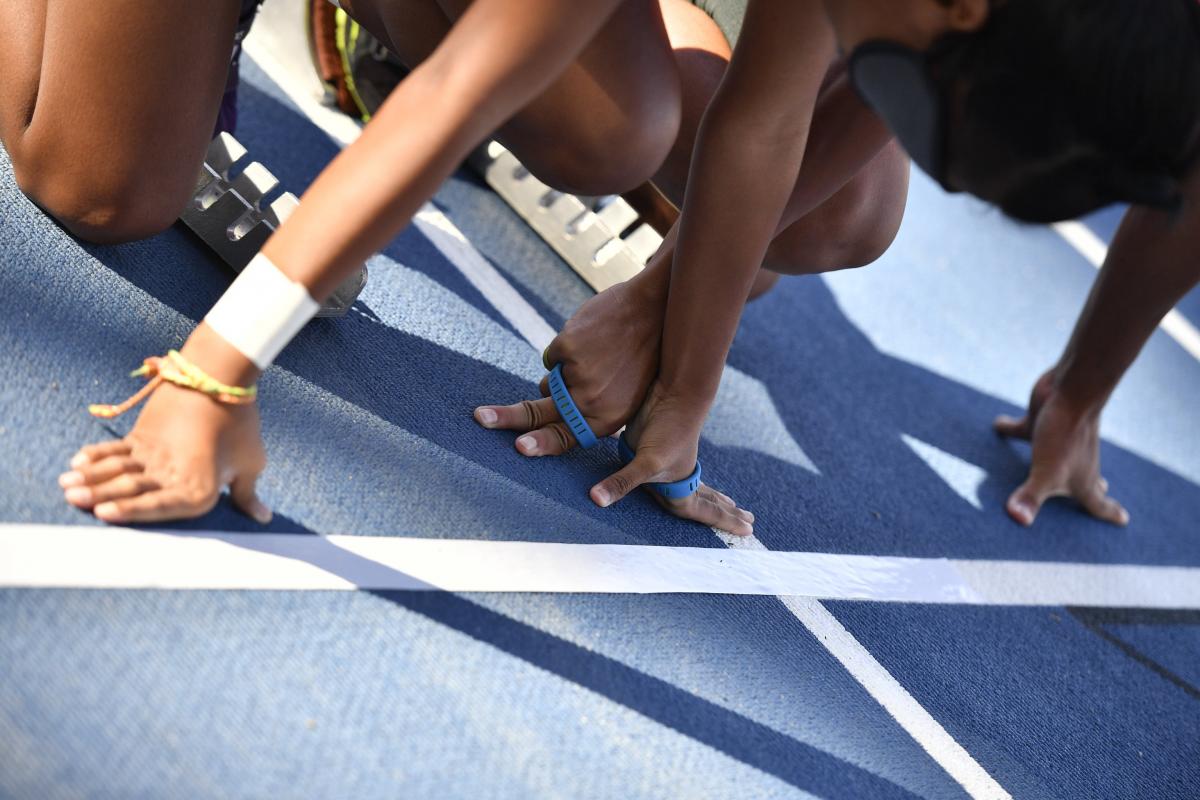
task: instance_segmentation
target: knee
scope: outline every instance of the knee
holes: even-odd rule
[[[581,195],[601,195],[616,194],[633,189],[650,179],[659,169],[673,146],[678,128],[678,119],[662,112],[633,119],[626,119],[619,124],[577,131],[552,145],[540,162],[540,169],[530,168],[542,180],[558,190]]]
[[[808,274],[862,267],[875,262],[889,249],[898,233],[904,214],[907,192],[907,163],[903,163],[884,179],[856,181],[846,187],[824,207],[796,223],[777,238],[770,247],[764,265],[767,269],[784,274]]]
[[[18,186],[26,196],[76,238],[94,244],[118,244],[148,238],[168,228],[178,216],[190,196],[190,185],[167,186],[167,181],[149,171],[112,172],[83,170],[76,163],[57,168],[18,162],[14,157],[13,166]]]
[[[835,220],[830,228],[827,247],[820,257],[826,270],[859,268],[874,263],[890,248],[898,233],[902,220],[906,202],[905,196],[901,194],[896,196],[878,196],[864,200]]]
[[[631,90],[628,96],[614,100],[614,106],[607,113],[582,115],[573,120],[559,120],[550,134],[538,136],[539,146],[525,148],[517,156],[540,179],[557,190],[582,195],[615,194],[633,189],[653,177],[670,153],[678,137],[681,111],[679,88],[673,76],[660,76],[656,84],[654,77],[647,77],[646,83]]]
[[[899,216],[885,217],[858,215],[824,215],[816,230],[787,230],[770,245],[763,265],[766,269],[782,274],[813,274],[865,266],[879,259],[891,245],[899,229]],[[802,220],[798,225],[810,221]]]

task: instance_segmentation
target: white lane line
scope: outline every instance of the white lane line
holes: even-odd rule
[[[754,537],[734,540],[727,549],[692,547],[300,534],[250,534],[12,523],[0,525],[0,587],[26,587],[157,589],[321,590],[388,589],[484,592],[733,594],[835,600],[1003,606],[1077,606],[1200,610],[1200,568],[951,559],[769,551]]]
[[[941,727],[914,699],[912,704],[920,709],[924,718],[899,713],[896,706],[883,706],[911,736],[974,798],[1007,798],[1011,797]],[[448,251],[442,251],[450,260],[527,340],[536,351],[541,351],[550,340],[537,332],[539,327],[549,327],[532,306],[522,300],[523,307],[513,306],[510,292],[496,291],[496,286],[508,283],[477,251],[477,258],[463,259],[466,267]],[[344,146],[358,136],[358,126],[330,109],[320,105],[268,52],[248,40],[245,51],[290,98],[311,121]],[[797,618],[824,644],[829,635],[828,630],[797,614]],[[846,631],[846,635],[864,653],[877,670],[895,684],[895,679]],[[932,739],[924,732],[926,723],[941,733]],[[481,270],[488,278],[477,283],[471,278]],[[965,774],[964,770],[974,776],[967,784],[959,776]],[[463,236],[464,249],[474,250]],[[416,222],[421,225],[421,214],[417,214]],[[353,133],[346,127],[347,123],[354,128]],[[969,762],[964,768],[963,759]],[[786,607],[788,601],[781,597]]]
[[[413,220],[422,233],[498,311],[528,343],[540,354],[550,343],[557,333],[504,277],[466,238],[442,212],[430,204],[426,204]]]
[[[816,597],[783,592],[779,596],[780,601],[934,761],[975,800],[1012,800],[1010,795],[944,728],[872,654],[864,647]],[[765,546],[754,536],[739,538],[715,529],[719,538],[736,551],[766,551]],[[952,592],[964,598],[961,602],[977,602],[982,596],[967,587],[960,587]],[[930,578],[937,579],[931,569]]]
[[[805,597],[780,597],[783,603],[817,638],[821,643],[866,690],[943,769],[973,798],[1006,799],[1011,800],[1011,796],[866,649],[819,601]]]
[[[1108,249],[1104,242],[1089,227],[1077,221],[1055,223],[1054,229],[1091,264],[1098,269],[1102,267],[1107,255]],[[1159,327],[1179,344],[1182,348],[1196,359],[1200,361],[1200,331],[1178,311],[1171,309],[1161,321]]]

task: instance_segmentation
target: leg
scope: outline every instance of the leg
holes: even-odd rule
[[[892,243],[903,215],[907,193],[908,159],[894,141],[883,148],[840,187],[833,186],[825,200],[781,232],[772,243],[751,296],[755,297],[770,289],[782,274],[807,274],[866,265],[877,259]],[[687,0],[660,0],[681,78],[683,105],[680,136],[653,182],[678,206],[682,201],[694,142],[701,118],[723,75],[732,52],[726,39],[708,15]],[[853,92],[839,64],[830,69],[815,118],[810,142],[818,138],[823,106],[845,105],[845,93]],[[851,138],[854,133],[841,131],[838,138]],[[797,186],[798,194],[814,188]]]
[[[608,194],[630,189],[648,179],[658,168],[676,139],[680,109],[678,77],[661,16],[654,0],[627,0],[579,57],[552,86],[504,125],[497,136],[539,179],[561,190],[584,194]],[[413,68],[430,54],[468,4],[460,0],[412,0],[400,4],[391,0],[350,0],[342,5],[361,23]]]
[[[100,4],[79,0],[35,0],[29,3],[6,3],[0,13],[0,72],[6,76],[0,88],[0,138],[11,159],[17,181],[28,196],[75,235],[91,241],[112,242],[143,238],[170,226],[189,198],[212,132],[224,86],[239,7],[239,0],[163,0],[151,4],[141,0],[106,0]]]
[[[890,246],[900,226],[906,203],[909,168],[908,158],[898,144],[891,142],[863,167],[857,175],[817,208],[781,232],[768,249],[764,268],[781,274],[810,274],[868,265],[878,259]]]

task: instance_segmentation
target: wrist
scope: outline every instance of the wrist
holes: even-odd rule
[[[1090,368],[1067,353],[1049,373],[1052,392],[1058,397],[1060,402],[1079,418],[1098,417],[1120,380],[1120,375],[1113,376],[1103,370]]]
[[[640,302],[658,307],[664,307],[669,291],[673,249],[665,244],[650,260],[644,269],[626,282],[629,288]]]
[[[671,380],[665,375],[661,374],[650,390],[649,398],[656,408],[669,409],[683,417],[695,420],[695,432],[698,436],[716,395],[716,386],[689,381]]]
[[[214,331],[202,321],[185,343],[180,351],[186,358],[219,382],[235,386],[247,387],[252,385],[260,378],[261,372],[254,363]]]

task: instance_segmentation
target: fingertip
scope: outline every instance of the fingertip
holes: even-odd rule
[[[269,524],[273,517],[272,511],[263,503],[256,499],[251,505],[249,511],[252,518],[260,524],[265,525]]]
[[[1116,501],[1109,498],[1107,500],[1108,506],[1105,510],[1102,516],[1104,520],[1121,527],[1127,526],[1129,522],[1130,516],[1127,510]]]
[[[84,484],[84,477],[79,471],[69,471],[58,476],[58,483],[60,487],[65,489]]]
[[[69,466],[76,469],[90,463],[90,459],[82,450],[70,459]]]
[[[1021,421],[1006,415],[998,415],[993,422],[993,428],[996,433],[1003,435],[1014,435],[1020,426]]]
[[[475,409],[474,415],[477,422],[482,426],[486,428],[493,428],[499,420],[499,416],[495,409],[487,406],[482,406]]]
[[[75,486],[67,489],[64,493],[65,500],[70,504],[82,507],[86,507],[92,502],[93,496],[92,490],[87,487]]]
[[[518,451],[527,456],[534,456],[538,454],[539,449],[537,439],[532,435],[524,435],[517,438],[515,445]]]
[[[109,501],[99,504],[92,510],[95,516],[107,522],[118,522],[122,521],[119,506],[114,502]]]
[[[592,488],[590,492],[590,496],[594,503],[601,508],[606,508],[612,504],[612,497],[608,490],[602,485],[597,485]]]
[[[1006,505],[1006,509],[1009,515],[1017,522],[1025,527],[1029,527],[1032,523],[1036,515],[1036,510],[1026,500],[1014,497],[1009,499]]]

